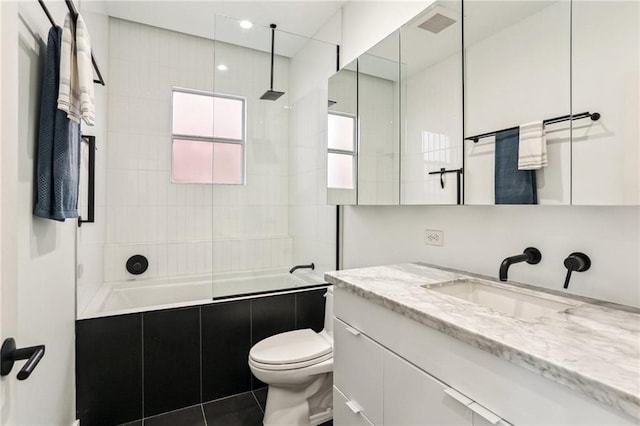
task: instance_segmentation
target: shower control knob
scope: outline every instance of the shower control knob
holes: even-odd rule
[[[143,273],[147,270],[148,266],[148,261],[146,257],[142,255],[134,255],[129,258],[126,263],[126,268],[129,273],[135,275],[139,275]]]

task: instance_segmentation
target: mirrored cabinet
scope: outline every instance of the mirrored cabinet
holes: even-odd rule
[[[384,205],[484,205],[507,204],[555,205],[640,205],[640,84],[640,3],[623,1],[594,2],[546,1],[522,1],[514,2],[438,0],[341,71],[329,80],[330,98],[344,72],[351,72],[351,89],[340,89],[353,95],[356,127],[353,160],[353,193],[349,204],[331,200],[335,204]]]
[[[399,205],[400,183],[399,179],[400,159],[400,115],[399,102],[400,96],[399,31],[396,31],[358,58],[358,105],[359,121],[358,190],[357,199],[359,205]]]
[[[402,130],[401,204],[461,204],[463,200],[462,81],[462,38],[461,1],[438,1],[401,28],[402,100]]]

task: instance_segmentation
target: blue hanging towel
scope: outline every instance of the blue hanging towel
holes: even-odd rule
[[[49,31],[41,100],[39,131],[37,147],[34,215],[63,222],[67,218],[74,218],[78,216],[77,207],[79,184],[80,162],[80,145],[81,141],[80,124],[71,122],[63,111],[57,109],[62,31],[61,27],[55,26]]]
[[[518,170],[519,128],[514,128],[496,133],[495,140],[495,204],[537,204],[537,192],[535,170]]]

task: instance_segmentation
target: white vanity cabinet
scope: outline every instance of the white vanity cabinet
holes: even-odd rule
[[[346,399],[342,404],[334,402],[334,407],[338,405],[346,405],[355,414],[366,417],[373,424],[382,424],[383,418],[382,406],[383,402],[383,348],[356,329],[335,318],[334,326],[334,385]]]
[[[372,301],[356,295],[343,288],[335,287],[334,292],[334,421],[335,426],[348,425],[464,425],[485,426],[564,425],[568,426],[637,425],[637,419],[582,393],[470,345]]]
[[[371,339],[359,330],[338,319],[334,319],[334,425],[382,425],[451,426],[492,425],[509,426],[509,423],[464,395],[423,371]]]

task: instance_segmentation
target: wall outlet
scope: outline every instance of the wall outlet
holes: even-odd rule
[[[427,245],[439,246],[443,246],[444,241],[444,236],[443,231],[437,230],[425,229],[424,234],[424,244]]]

